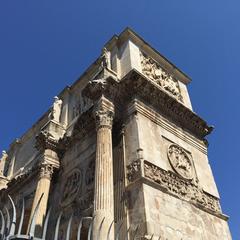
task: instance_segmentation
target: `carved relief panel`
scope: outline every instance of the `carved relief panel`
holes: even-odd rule
[[[170,74],[165,71],[160,65],[151,58],[144,53],[142,51],[140,55],[141,59],[142,73],[151,80],[157,84],[166,91],[178,99],[178,100],[182,101],[182,97],[180,91],[179,85],[177,80]]]
[[[77,209],[79,211],[85,210],[91,207],[93,202],[94,179],[95,169],[95,164],[94,159],[85,159],[85,161],[82,161],[81,164],[76,167],[67,175],[65,183],[63,188],[63,192],[61,201],[61,205],[62,207],[66,207],[70,205],[74,205]]]
[[[84,175],[84,183],[81,194],[78,194],[78,196],[76,200],[78,205],[78,208],[81,212],[81,210],[85,210],[90,208],[93,206],[94,194],[94,183],[95,167],[95,163],[94,159],[91,159],[85,168]]]
[[[168,158],[170,163],[172,167],[175,171],[177,173],[182,177],[186,179],[193,179],[194,175],[194,169],[192,161],[189,155],[183,148],[176,144],[170,144],[167,151]]]
[[[74,169],[69,175],[65,183],[63,191],[62,202],[61,201],[62,206],[65,206],[71,203],[76,197],[82,184],[82,174],[80,170],[81,169]]]
[[[191,181],[198,182],[196,171],[193,160],[192,153],[187,150],[180,144],[175,143],[171,140],[163,136],[162,135],[163,143],[163,157],[168,164],[168,166],[165,170],[170,170],[178,175],[182,178]]]

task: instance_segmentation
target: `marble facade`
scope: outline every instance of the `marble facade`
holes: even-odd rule
[[[128,228],[139,228],[137,235],[138,239],[190,240],[230,240],[231,237],[227,221],[228,217],[221,211],[220,198],[209,163],[207,152],[208,145],[206,137],[214,129],[193,111],[187,88],[190,78],[149,45],[131,29],[127,28],[121,34],[113,36],[105,45],[100,56],[72,86],[65,88],[54,100],[51,108],[20,138],[15,140],[7,151],[3,151],[0,163],[0,198],[2,206],[7,200],[7,194],[10,194],[18,207],[23,197],[26,202],[26,215],[24,219],[24,231],[28,233],[31,216],[40,198],[39,211],[36,220],[38,227],[35,232],[40,232],[43,226],[43,220],[49,207],[53,207],[55,213],[63,212],[64,217],[60,225],[60,240],[64,237],[67,226],[67,218],[72,215],[74,227],[81,217],[94,217],[93,232],[93,240],[97,239],[99,227],[102,223],[101,239],[113,239],[117,229],[121,227],[120,239],[125,239],[125,233]],[[89,224],[85,221],[81,239],[87,239],[86,234]],[[49,231],[54,228],[53,223],[57,216],[56,214],[51,217]],[[134,231],[130,230],[127,239],[133,239]],[[76,228],[72,235],[73,240],[76,235]]]

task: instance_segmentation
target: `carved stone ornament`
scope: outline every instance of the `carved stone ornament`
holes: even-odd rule
[[[96,127],[97,129],[100,128],[104,127],[109,128],[111,129],[112,127],[113,119],[113,115],[114,115],[112,111],[107,110],[107,111],[102,110],[98,110],[96,113]]]
[[[141,177],[141,162],[140,160],[136,160],[134,161],[129,165],[127,167],[127,177],[129,182],[132,182],[140,177]]]
[[[66,206],[69,204],[74,201],[77,196],[77,195],[82,183],[82,174],[80,170],[78,169],[74,169],[71,173],[67,178],[65,185],[64,184],[63,195],[61,204],[62,206]]]
[[[174,79],[172,75],[169,74],[160,67],[158,63],[157,63],[151,58],[147,56],[143,53],[141,53],[141,57],[142,73],[148,77],[150,79],[156,83],[165,90],[174,96],[179,100],[182,100],[182,95],[181,97],[179,86],[177,80]]]
[[[52,165],[48,164],[42,164],[40,167],[40,173],[39,177],[42,178],[46,178],[51,179],[52,177],[53,172],[54,168]]]
[[[145,160],[144,161],[136,160],[130,164],[127,168],[128,172],[127,171],[128,180],[130,183],[140,179],[147,179],[159,185],[163,190],[163,191],[189,202],[193,204],[198,207],[203,208],[210,210],[215,213],[221,213],[221,207],[220,209],[219,199],[205,192],[200,186],[193,182],[187,180],[180,177],[175,173],[170,171],[163,170],[163,169]],[[142,173],[142,168],[144,169]]]
[[[179,177],[175,173],[168,171],[166,171],[144,160],[144,172],[145,178],[149,179],[155,182],[165,189],[170,193],[176,196],[181,199],[192,202],[194,205],[203,207],[211,210],[215,212],[221,213],[220,205],[219,204],[219,200],[211,195],[203,191],[200,187],[189,181],[187,181]]]
[[[191,160],[187,153],[183,148],[176,144],[172,144],[168,147],[168,151],[167,153],[169,161],[174,170],[181,176],[186,179],[193,179],[194,175],[194,168]]]

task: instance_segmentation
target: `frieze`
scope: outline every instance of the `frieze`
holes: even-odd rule
[[[187,130],[192,132],[195,136],[201,139],[210,134],[213,129],[213,126],[208,126],[206,122],[202,119],[195,113],[192,111],[170,94],[167,93],[160,85],[156,84],[144,74],[140,74],[134,68],[119,82],[110,77],[107,78],[103,83],[99,84],[90,82],[83,90],[83,95],[88,97],[95,101],[99,99],[103,95],[114,103],[120,106],[125,104],[134,99],[137,99],[145,103],[149,103],[156,108],[157,111],[160,110],[162,114],[172,119],[172,121],[176,122],[183,128]]]
[[[210,195],[205,192],[197,185],[190,181],[187,181],[178,176],[174,173],[169,171],[166,171],[146,161],[144,161],[144,172],[145,178],[149,179],[159,184],[163,187],[170,193],[174,195],[175,195],[181,199],[192,202],[193,204],[200,205],[215,212],[221,212],[221,211],[218,199]]]
[[[196,136],[202,138],[211,133],[214,127],[206,125],[208,124],[196,114],[186,107],[180,102],[175,98],[172,97],[164,91],[159,91],[161,87],[156,84],[152,84],[152,81],[146,77],[140,76],[134,69],[125,78],[121,83],[122,87],[122,94],[123,92],[125,97],[132,95],[137,96],[137,99],[145,103],[149,103],[157,109],[161,111],[161,114],[163,114],[167,117],[170,117],[173,122],[177,122],[179,125],[187,130],[189,130]]]
[[[219,200],[215,197],[207,193],[198,185],[193,181],[186,180],[180,176],[173,172],[164,170],[147,161],[136,160],[131,164],[127,167],[128,171],[128,180],[130,183],[142,177],[158,184],[166,191],[171,194],[179,198],[192,203],[193,204],[198,207],[201,207],[212,211],[216,213],[221,213],[221,209],[220,207]],[[143,170],[144,168],[143,174],[141,168],[143,164]]]
[[[74,201],[77,196],[78,193],[82,183],[82,171],[81,173],[80,169],[74,169],[67,178],[66,182],[64,186],[63,193],[63,195],[61,203],[62,206],[66,206]]]
[[[140,54],[141,57],[142,73],[148,77],[150,79],[156,83],[179,100],[182,100],[182,95],[181,97],[178,81],[173,78],[173,76],[168,73],[161,68],[158,63],[154,61],[154,60],[143,53]]]
[[[168,148],[168,149],[167,153],[169,161],[172,167],[175,171],[177,173],[181,176],[186,179],[193,179],[194,175],[194,169],[192,161],[187,153],[183,148],[176,144],[170,144]]]

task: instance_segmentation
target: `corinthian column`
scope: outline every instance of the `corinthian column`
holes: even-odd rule
[[[101,234],[98,239],[107,239],[108,231],[110,226],[114,219],[114,202],[113,179],[113,168],[112,145],[112,131],[113,111],[113,107],[109,109],[101,107],[96,112],[96,124],[97,136],[96,157],[95,180],[94,206],[94,216],[95,216],[93,228],[93,239],[96,240],[102,220],[104,219],[103,226],[102,224]],[[110,234],[110,239],[114,239],[114,226],[112,226]]]
[[[53,173],[53,166],[49,164],[42,164],[40,167],[39,175],[35,194],[33,202],[32,207],[30,218],[31,222],[34,213],[35,208],[36,208],[38,203],[40,203],[39,206],[38,212],[37,212],[35,224],[36,224],[36,232],[39,237],[40,234],[42,229],[44,217],[45,217],[47,209],[47,206],[50,188],[52,175]],[[30,221],[29,224],[29,228],[31,223]],[[41,202],[40,200],[41,197]]]

